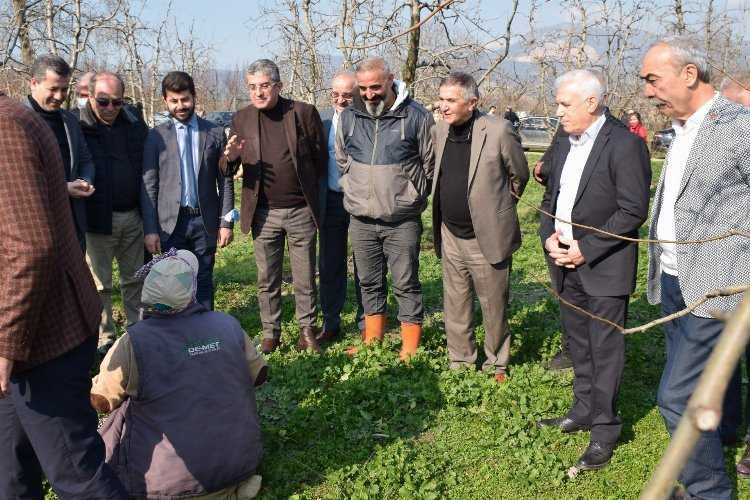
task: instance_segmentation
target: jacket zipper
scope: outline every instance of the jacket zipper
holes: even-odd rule
[[[374,137],[370,168],[369,169],[369,178],[370,198],[369,203],[370,207],[371,215],[374,216],[374,208],[373,204],[374,192],[374,188],[373,175],[372,170],[375,164],[374,162],[377,148],[377,144],[379,125],[379,119],[376,118],[375,123]]]

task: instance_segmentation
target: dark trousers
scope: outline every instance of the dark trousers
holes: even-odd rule
[[[666,356],[666,362],[657,393],[657,404],[670,434],[673,434],[686,408],[688,400],[694,391],[699,378],[723,328],[723,323],[718,320],[688,314],[664,325]],[[724,466],[724,458],[720,436],[718,431],[703,432],[679,478],[691,496],[703,499],[731,499],[732,487]],[[665,316],[686,308],[677,278],[662,272],[661,281],[661,295],[662,311]]]
[[[209,310],[213,310],[214,295],[213,278],[213,271],[217,243],[215,239],[210,237],[205,229],[202,216],[191,214],[185,211],[181,210],[178,216],[176,225],[172,233],[166,241],[162,241],[162,248],[164,252],[172,248],[190,250],[197,258],[199,266],[197,280],[197,301]]]
[[[591,440],[614,444],[619,437],[622,425],[616,409],[616,403],[624,366],[624,336],[614,327],[589,317],[561,303],[561,319],[567,338],[574,371],[574,399],[573,404],[567,415],[577,422],[591,425]],[[592,296],[586,293],[577,270],[564,270],[562,290],[560,294],[563,299],[597,316],[605,318],[619,325],[624,325],[627,313],[628,296]]]
[[[319,236],[320,245],[319,258],[320,303],[324,322],[324,331],[340,331],[340,315],[346,299],[347,281],[347,254],[348,232],[350,217],[343,205],[343,193],[331,190],[327,190],[326,201],[325,218],[322,223]],[[364,328],[362,301],[359,280],[357,274],[355,260],[354,276],[355,292],[357,304],[357,321],[360,331]]]
[[[391,271],[394,293],[398,303],[398,320],[403,323],[422,324],[423,308],[421,284],[418,276],[420,244],[422,229],[421,219],[417,217],[395,222],[386,222],[372,219],[352,217],[350,224],[350,237],[355,257],[362,295],[364,311],[366,315],[385,314],[387,307],[387,270]]]
[[[289,208],[256,208],[252,225],[253,246],[257,269],[258,300],[264,338],[281,338],[281,291],[285,241],[289,249],[295,302],[295,315],[301,327],[314,327],[317,315],[317,292],[315,280],[315,261],[317,230],[311,209],[306,205],[301,207]]]
[[[743,416],[742,389],[741,378],[742,380],[741,359],[727,389],[724,402],[721,425],[719,430],[723,441],[728,442],[733,442],[739,434],[739,430]],[[750,419],[750,385],[747,386],[745,393],[744,415],[747,423]],[[750,379],[750,344],[747,345],[745,353],[746,373]],[[749,427],[744,438],[745,444],[750,444],[750,428]]]
[[[93,336],[83,344],[61,356],[29,370],[11,376],[10,395],[0,400],[0,499],[43,499],[42,480],[44,474],[61,500],[72,499],[125,499],[129,498],[113,471],[105,463],[105,446],[97,430],[97,416],[90,403],[91,380],[89,375],[97,345],[97,337]]]

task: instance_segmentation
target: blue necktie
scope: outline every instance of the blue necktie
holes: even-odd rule
[[[196,179],[194,167],[191,128],[190,124],[185,125],[184,157],[185,159],[184,164],[183,181],[185,184],[186,191],[185,198],[185,205],[190,207],[197,208],[198,206],[198,199],[196,185]]]

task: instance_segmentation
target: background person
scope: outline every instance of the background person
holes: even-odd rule
[[[642,139],[647,142],[648,138],[648,133],[646,128],[642,121],[641,116],[639,112],[634,111],[628,115],[628,128],[630,132],[638,136]]]

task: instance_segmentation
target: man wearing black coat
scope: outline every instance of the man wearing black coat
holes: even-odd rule
[[[559,77],[555,86],[561,125],[570,137],[558,139],[551,162],[551,168],[542,208],[557,218],[542,216],[540,234],[550,266],[552,285],[564,301],[619,326],[625,325],[629,296],[635,289],[638,250],[636,244],[570,225],[570,221],[622,236],[637,237],[639,228],[647,218],[651,175],[648,151],[644,142],[632,134],[607,112],[602,104],[604,86],[599,75],[587,70],[573,70]],[[580,470],[599,469],[609,463],[622,426],[615,406],[624,365],[624,337],[617,328],[561,303],[561,321],[567,336],[575,375],[573,404],[564,416],[539,421],[539,425],[559,428],[563,432],[591,431],[590,444],[576,465]]]
[[[123,111],[124,83],[118,75],[107,72],[99,72],[90,77],[88,102],[80,111],[80,124],[89,150],[96,166],[97,192],[86,201],[88,227],[86,235],[87,247],[86,257],[104,306],[99,331],[99,351],[103,354],[115,341],[116,335],[112,314],[112,276],[113,260],[117,259],[120,276],[120,286],[128,327],[136,322],[139,316],[141,285],[134,275],[143,262],[143,226],[140,210],[140,194],[142,187],[142,170],[143,150],[147,129],[143,123]]]

